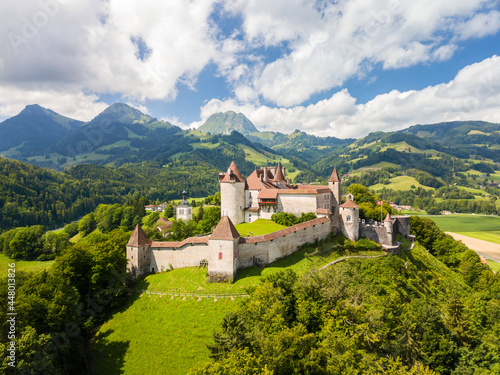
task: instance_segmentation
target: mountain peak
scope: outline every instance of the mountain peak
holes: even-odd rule
[[[197,129],[205,133],[230,135],[232,131],[237,131],[243,135],[247,135],[254,132],[258,132],[258,129],[254,125],[244,114],[232,111],[228,111],[223,113],[219,112],[211,115],[203,125]]]
[[[127,124],[138,123],[149,123],[157,120],[147,115],[125,103],[114,103],[94,118],[90,123],[100,125],[104,125],[116,122],[119,122]]]

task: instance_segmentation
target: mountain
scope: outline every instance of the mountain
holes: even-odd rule
[[[236,131],[244,135],[247,135],[254,132],[258,132],[258,131],[254,124],[241,113],[236,114],[234,111],[228,111],[230,112],[216,113],[210,116],[204,124],[197,129],[203,133],[220,134],[229,135],[232,131]]]
[[[158,120],[148,115],[144,114],[140,111],[124,103],[115,103],[107,108],[93,119],[90,122],[86,123],[86,126],[97,126],[108,125],[114,123],[120,123],[129,125],[134,123],[147,124],[158,122]]]
[[[70,134],[81,126],[84,123],[61,115],[49,109],[47,109],[35,104],[26,106],[19,114],[0,123],[0,151],[7,151],[12,148],[17,147],[20,153],[27,155],[34,155],[44,153],[44,149]]]

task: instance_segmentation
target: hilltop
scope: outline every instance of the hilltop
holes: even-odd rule
[[[232,111],[228,111],[228,112],[212,114],[203,125],[198,128],[197,130],[204,133],[217,134],[230,135],[234,130],[244,135],[247,135],[258,131],[254,125],[246,116],[241,113],[236,113]]]

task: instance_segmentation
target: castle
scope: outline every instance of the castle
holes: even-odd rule
[[[192,267],[202,265],[208,265],[208,277],[210,281],[234,281],[237,270],[257,264],[264,265],[295,252],[300,245],[325,238],[331,233],[342,232],[348,239],[355,241],[363,236],[381,244],[387,251],[396,252],[399,246],[395,237],[399,233],[406,237],[410,236],[410,223],[409,216],[387,216],[383,223],[359,221],[359,206],[354,202],[351,194],[347,195],[345,203],[341,204],[341,182],[335,167],[327,185],[291,185],[286,177],[286,168],[281,166],[256,169],[246,180],[233,161],[226,172],[219,174],[221,198],[221,220],[209,236],[191,237],[179,242],[163,242],[150,240],[138,224],[135,229],[127,245],[128,271],[136,276],[146,273],[166,270],[170,268]],[[234,225],[245,222],[252,222],[260,218],[270,219],[273,213],[285,212],[299,215],[303,213],[314,212],[318,218],[266,235],[245,237],[240,236]],[[177,218],[187,219],[192,217],[190,206],[183,191],[183,200],[177,208]]]

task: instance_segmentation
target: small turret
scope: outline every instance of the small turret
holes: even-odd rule
[[[188,201],[187,200],[187,195],[186,191],[182,191],[182,199],[176,209],[176,218],[179,220],[185,220],[187,221],[192,219],[192,208]]]
[[[353,241],[357,241],[359,237],[359,207],[353,200],[353,194],[348,194],[346,198],[346,202],[339,207],[340,214],[341,218],[341,228],[342,232],[349,240]]]
[[[286,188],[286,181],[283,174],[280,163],[278,163],[278,165],[274,178],[274,185],[279,188],[282,189]]]
[[[387,233],[392,234],[393,232],[393,220],[390,215],[388,212],[384,221],[384,225],[386,229]]]

